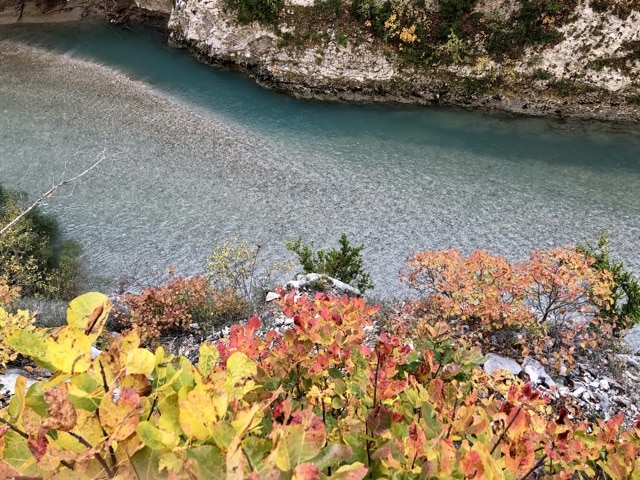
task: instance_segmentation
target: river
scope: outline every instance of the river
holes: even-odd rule
[[[170,264],[186,275],[202,271],[212,246],[235,237],[263,246],[265,261],[293,259],[283,243],[299,236],[323,248],[336,246],[342,232],[356,244],[364,244],[365,265],[376,285],[372,295],[386,298],[405,294],[396,274],[411,251],[456,247],[467,253],[479,247],[515,260],[526,258],[531,250],[573,244],[586,238],[594,242],[604,227],[610,232],[613,253],[638,273],[640,269],[640,134],[631,128],[445,109],[333,104],[303,101],[262,89],[240,74],[212,69],[163,44],[154,32],[126,30],[101,22],[80,24],[0,26],[0,37],[20,44],[0,42],[0,181],[7,187],[21,187],[34,198],[60,179],[78,173],[103,154],[107,157],[100,167],[72,186],[62,188],[42,207],[58,215],[66,233],[84,244],[84,259],[99,288],[109,290],[121,274],[147,280],[152,271],[164,272]]]

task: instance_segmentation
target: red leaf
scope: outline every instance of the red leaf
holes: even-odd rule
[[[293,472],[292,480],[320,480],[320,471],[317,466],[309,463],[302,463],[297,465]]]
[[[469,450],[471,451],[466,452],[461,462],[462,472],[466,477],[475,478],[481,478],[484,471],[484,467],[480,456],[478,452],[474,450]]]
[[[48,441],[46,437],[46,429],[41,428],[38,433],[37,437],[30,436],[27,441],[28,447],[37,462],[39,462],[45,454],[47,449]]]
[[[367,418],[366,423],[369,433],[373,435],[380,434],[387,430],[391,427],[391,416],[388,407],[378,405],[373,409],[372,409]]]

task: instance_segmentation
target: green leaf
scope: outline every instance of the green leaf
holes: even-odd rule
[[[245,454],[250,460],[251,465],[253,465],[260,479],[266,477],[266,474],[263,475],[263,471],[273,468],[273,464],[269,464],[265,460],[272,450],[272,442],[265,438],[261,438],[257,436],[251,435],[245,437],[242,441],[242,447]]]
[[[33,360],[41,366],[52,372],[55,371],[55,367],[50,364],[45,343],[45,331],[26,332],[28,331],[17,331],[5,338],[5,343],[18,353]]]
[[[134,467],[139,479],[142,480],[159,480],[167,478],[168,476],[167,472],[160,472],[160,452],[151,450],[148,448],[143,448],[135,453],[131,458],[130,462]]]
[[[138,435],[144,444],[148,447],[153,450],[160,450],[165,446],[162,440],[162,432],[157,428],[149,421],[142,421],[137,425],[136,430]]]
[[[199,349],[199,355],[198,366],[200,373],[204,376],[208,376],[213,372],[217,365],[219,358],[219,353],[216,347],[210,343],[202,343]]]
[[[221,421],[212,427],[213,440],[218,447],[223,450],[228,449],[236,435],[236,431],[232,425],[228,422],[224,421]]]
[[[44,387],[42,382],[37,382],[32,384],[27,391],[25,399],[25,406],[32,409],[36,413],[41,417],[45,417],[48,415],[47,411],[49,406],[45,399],[44,392]]]
[[[195,478],[202,479],[222,479],[226,478],[225,465],[225,455],[220,449],[213,445],[201,445],[186,450],[185,455],[187,458],[192,459],[193,471]]]
[[[98,408],[104,394],[103,386],[96,378],[86,372],[79,375],[74,375],[70,380],[68,388],[69,393],[68,397],[75,407],[93,412]]]
[[[177,394],[184,386],[191,387],[195,386],[194,368],[193,366],[186,357],[179,357],[178,362],[178,369],[174,369],[172,365],[167,366],[167,376],[172,380],[171,385]],[[174,382],[173,377],[177,373],[177,377]]]
[[[242,352],[234,352],[227,361],[227,370],[228,374],[227,379],[227,384],[234,387],[240,382],[257,374],[257,367],[254,361],[250,359],[247,355]]]
[[[8,430],[2,437],[4,445],[2,453],[2,459],[20,472],[23,476],[37,476],[38,471],[36,466],[34,457],[28,447],[27,440],[22,437],[12,430]]]
[[[171,451],[165,452],[160,455],[159,467],[164,470],[165,469],[171,473],[177,473],[183,470],[184,463],[182,458],[175,453]]]
[[[273,455],[275,463],[281,470],[286,472],[291,471],[299,464],[310,460],[317,456],[321,451],[326,442],[327,434],[324,424],[321,419],[309,410],[304,410],[292,416],[291,423],[286,426],[278,427],[274,448]]]

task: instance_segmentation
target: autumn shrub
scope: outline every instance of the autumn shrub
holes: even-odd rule
[[[220,291],[229,291],[245,300],[251,307],[254,312],[262,306],[267,292],[275,289],[279,282],[288,276],[293,267],[292,262],[267,261],[261,257],[262,249],[260,245],[250,246],[245,242],[235,237],[230,240],[215,246],[207,259],[205,277],[212,287]]]
[[[361,21],[366,25],[370,27],[373,33],[380,38],[384,38],[386,33],[385,23],[387,22],[392,14],[392,2],[388,1],[374,0],[354,0],[351,4],[351,14],[357,19]]]
[[[206,273],[205,277],[212,286],[219,290],[229,290],[242,297],[249,302],[257,301],[260,296],[261,282],[267,281],[268,273],[264,277],[260,277],[263,265],[260,259],[260,246],[250,247],[244,242],[236,238],[215,246],[207,260]]]
[[[12,307],[15,301],[19,299],[19,290],[17,287],[9,286],[4,279],[0,278],[0,332],[2,332],[2,336],[0,336],[0,372],[4,369],[9,361],[16,360],[17,354],[5,341],[8,336],[18,331],[34,331],[34,317],[32,313],[27,310],[22,309],[14,310]]]
[[[10,285],[20,286],[22,296],[34,295],[49,298],[58,298],[69,300],[78,294],[84,281],[84,273],[78,258],[81,253],[81,247],[77,242],[62,238],[58,224],[55,217],[42,213],[36,207],[11,228],[0,236],[0,277],[5,279]],[[3,189],[0,185],[0,226],[7,225],[27,207],[26,195],[21,192]]]
[[[0,277],[0,306],[7,308],[7,307],[11,307],[14,302],[20,297],[20,288],[15,286],[9,285],[4,278]]]
[[[589,423],[572,421],[566,411],[550,409],[549,398],[520,379],[491,377],[477,366],[482,354],[466,342],[438,341],[433,349],[412,335],[384,333],[369,344],[365,331],[376,309],[360,298],[334,298],[321,293],[312,298],[281,292],[282,312],[295,320],[292,329],[263,332],[258,317],[231,328],[229,337],[216,344],[203,343],[196,366],[159,348],[154,353],[141,347],[137,329],[116,338],[93,360],[90,346],[100,333],[110,306],[105,296],[96,293],[81,297],[70,306],[68,324],[55,332],[18,332],[7,338],[13,348],[32,358],[53,374],[27,389],[25,377],[18,378],[15,397],[0,413],[0,471],[8,477],[71,478],[276,479],[491,478],[511,480],[534,478],[599,478],[635,480],[640,469],[640,421],[627,430],[621,430],[622,415]]]
[[[286,249],[295,253],[305,273],[312,273],[325,274],[349,284],[359,289],[361,294],[374,287],[369,274],[363,269],[362,245],[352,247],[345,233],[339,238],[340,249],[321,250],[313,251],[314,244],[303,244],[301,238],[286,243]]]
[[[600,271],[593,266],[594,260],[570,248],[534,251],[529,259],[512,265],[502,257],[478,250],[465,257],[457,250],[416,252],[407,263],[409,268],[402,278],[419,294],[419,298],[411,307],[416,316],[445,321],[454,326],[467,336],[485,344],[493,340],[503,348],[510,347],[519,355],[538,354],[543,362],[550,361],[554,367],[571,366],[575,349],[599,346],[611,340],[612,330],[606,319],[612,303],[612,278],[609,273]]]
[[[181,335],[192,330],[192,324],[196,323],[205,332],[241,320],[248,312],[248,303],[230,288],[217,289],[211,286],[206,278],[199,276],[188,278],[180,276],[169,280],[166,284],[145,289],[139,294],[125,294],[122,298],[122,304],[115,315],[117,323],[123,328],[136,327],[140,329],[142,341],[146,344],[156,344],[161,337]]]

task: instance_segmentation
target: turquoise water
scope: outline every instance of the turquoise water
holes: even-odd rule
[[[322,247],[333,246],[342,232],[365,247],[364,254],[379,296],[403,294],[396,275],[410,251],[456,246],[466,252],[481,247],[515,260],[525,258],[532,249],[572,244],[586,237],[594,241],[603,227],[610,230],[614,253],[640,272],[640,135],[634,130],[595,124],[550,121],[455,110],[333,104],[303,101],[258,88],[246,76],[201,65],[183,52],[166,47],[155,34],[96,24],[0,27],[0,39],[9,37],[116,69],[142,84],[130,98],[121,85],[109,92],[110,76],[98,90],[74,90],[46,78],[18,78],[8,68],[0,72],[0,111],[0,178],[5,185],[18,184],[35,197],[64,172],[76,172],[104,149],[109,157],[96,174],[50,200],[45,207],[59,214],[68,232],[84,243],[90,272],[112,280],[125,273],[141,278],[174,264],[185,274],[201,270],[212,245],[236,236],[263,245],[267,260],[292,258],[283,248],[284,241],[300,235]]]

